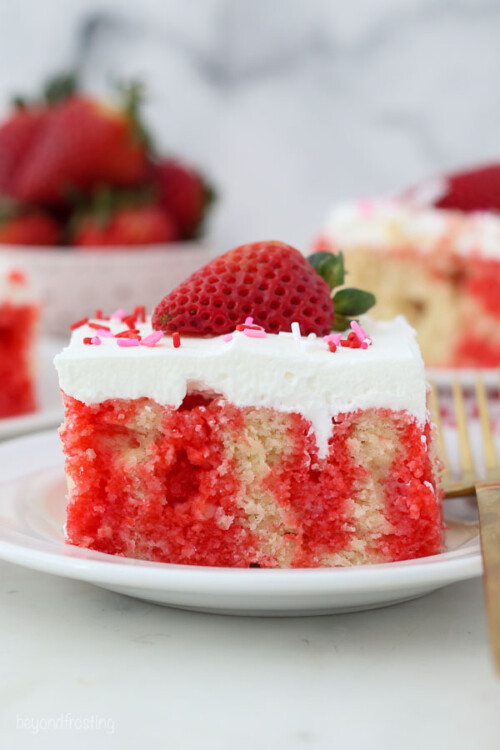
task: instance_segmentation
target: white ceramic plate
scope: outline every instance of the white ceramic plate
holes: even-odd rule
[[[53,339],[43,339],[39,348],[37,389],[38,411],[23,416],[0,419],[0,440],[50,427],[61,423],[63,416],[62,402],[56,373],[53,363],[54,356],[61,348],[61,344]]]
[[[211,568],[154,563],[111,556],[63,544],[65,482],[63,474],[63,462],[57,434],[51,431],[6,442],[0,445],[0,558],[32,569],[89,582],[110,590],[164,605],[223,614],[276,616],[324,614],[380,607],[411,599],[452,583],[481,575],[480,546],[475,523],[451,523],[447,533],[447,551],[439,555],[406,562],[352,568],[279,570]]]

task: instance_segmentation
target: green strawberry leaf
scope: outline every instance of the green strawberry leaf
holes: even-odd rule
[[[78,88],[78,77],[76,72],[70,72],[57,75],[47,82],[44,88],[44,98],[47,103],[51,105],[58,103],[66,99],[75,94]]]
[[[312,265],[316,272],[327,282],[331,289],[344,284],[346,271],[344,265],[344,256],[341,250],[337,255],[327,251],[319,251],[307,257],[308,262]]]
[[[331,330],[342,332],[350,328],[350,319],[340,314],[336,313],[334,318],[334,322]]]
[[[355,317],[365,313],[374,305],[376,301],[375,297],[372,293],[354,288],[345,288],[337,292],[333,299],[335,318],[336,320],[338,315],[342,316]]]
[[[117,82],[117,88],[121,98],[121,103],[130,123],[132,130],[132,134],[136,142],[144,146],[150,156],[155,155],[155,145],[150,133],[144,124],[141,117],[141,109],[146,99],[146,86],[139,80],[133,80],[127,83],[123,81]]]

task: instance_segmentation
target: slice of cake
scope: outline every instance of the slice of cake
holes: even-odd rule
[[[302,567],[337,566],[401,560],[438,553],[442,543],[441,499],[422,359],[412,330],[402,317],[390,322],[353,322],[350,332],[330,333],[332,313],[322,308],[330,299],[328,287],[296,250],[276,243],[241,248],[217,259],[161,302],[151,322],[144,320],[143,310],[77,322],[69,346],[55,359],[67,417],[61,430],[69,489],[66,532],[69,543],[113,554],[163,562],[232,567]],[[297,296],[297,273],[302,279],[302,301],[294,309],[290,298]],[[257,322],[264,314],[274,334]],[[216,335],[235,316],[227,332]]]
[[[425,362],[430,366],[491,367],[500,365],[500,214],[496,205],[493,212],[484,210],[488,202],[500,196],[500,169],[493,172],[498,188],[492,194],[491,169],[472,173],[450,182],[429,183],[418,190],[409,191],[399,200],[364,200],[337,206],[332,212],[316,245],[318,249],[333,251],[344,250],[351,279],[355,284],[369,285],[377,297],[377,317],[384,319],[402,313],[416,329]]]
[[[34,351],[39,311],[33,290],[27,280],[25,273],[20,270],[6,267],[0,269],[0,418],[12,417],[35,411],[36,401],[34,379]]]

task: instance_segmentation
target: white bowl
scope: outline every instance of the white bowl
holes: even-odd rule
[[[77,319],[94,313],[95,309],[102,309],[105,314],[110,314],[119,307],[131,312],[136,305],[145,305],[150,312],[166,293],[211,259],[212,255],[209,245],[202,242],[186,241],[177,243],[141,247],[93,249],[84,251],[61,247],[29,247],[0,244],[0,260],[4,260],[13,267],[18,267],[26,270],[39,292],[43,307],[43,328],[46,333],[57,335],[67,335],[69,325]]]

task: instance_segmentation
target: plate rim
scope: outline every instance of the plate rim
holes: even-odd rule
[[[340,592],[360,592],[377,585],[381,591],[404,585],[440,586],[480,576],[483,571],[478,534],[458,548],[437,555],[397,562],[333,568],[255,569],[181,565],[129,559],[65,544],[63,541],[32,537],[21,531],[5,529],[0,516],[0,559],[42,572],[101,585],[110,584],[150,589],[167,588],[174,592],[236,595],[257,594],[263,596],[295,593],[301,595]],[[58,439],[57,432],[53,429],[13,438],[0,443],[0,461],[11,451]],[[0,479],[0,488],[27,479],[25,473],[17,477]],[[45,460],[45,469],[56,467],[55,461]],[[9,534],[20,537],[18,541],[11,541]],[[30,539],[36,542],[35,547],[29,545]],[[36,471],[44,470],[38,466]]]
[[[40,551],[0,539],[0,559],[32,569],[68,578],[101,584],[137,586],[147,589],[167,588],[188,593],[202,591],[206,593],[277,595],[281,593],[312,594],[353,591],[363,591],[377,583],[380,591],[407,584],[440,585],[471,579],[481,575],[482,568],[479,550],[453,559],[438,559],[431,562],[429,557],[400,562],[336,568],[255,569],[180,565],[144,561],[144,565],[123,562],[115,556],[97,552],[92,553],[109,559],[89,559],[67,556],[60,552]]]

